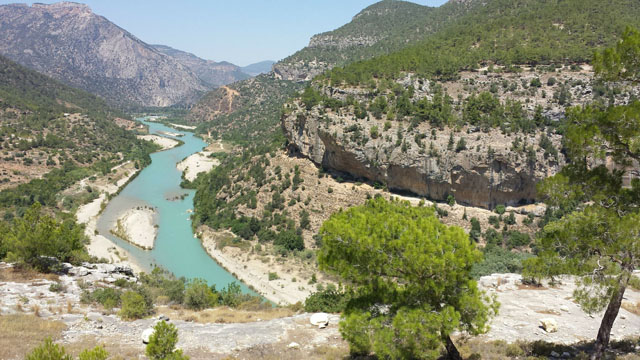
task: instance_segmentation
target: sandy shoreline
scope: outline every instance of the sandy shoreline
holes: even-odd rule
[[[180,143],[176,140],[165,137],[157,135],[138,135],[137,138],[140,139],[154,142],[156,144],[162,147],[162,150],[165,150],[170,149],[178,145]]]
[[[196,126],[190,126],[182,125],[178,124],[170,123],[171,127],[172,127],[180,129],[192,130],[196,129]]]
[[[195,180],[198,174],[203,172],[207,172],[216,166],[220,165],[220,161],[217,159],[209,157],[210,152],[203,151],[203,152],[194,153],[183,160],[176,165],[177,169],[183,172],[186,179],[190,181]]]
[[[197,233],[205,250],[216,262],[239,280],[270,301],[280,305],[286,305],[304,301],[310,294],[316,291],[315,285],[310,285],[305,278],[306,274],[302,275],[291,271],[287,264],[282,264],[270,262],[263,262],[260,258],[247,256],[248,252],[237,248],[229,247],[218,249],[214,234],[202,226]],[[276,273],[279,279],[269,280],[269,273]]]
[[[152,208],[146,207],[138,207],[127,210],[123,215],[118,217],[117,222],[111,232],[120,238],[133,244],[143,249],[148,250],[153,249],[158,230],[155,225],[154,216],[155,212]]]
[[[102,235],[97,234],[97,221],[104,202],[105,206],[107,201],[107,194],[112,194],[116,192],[130,180],[137,172],[130,163],[126,163],[113,169],[123,169],[120,171],[125,171],[124,176],[115,183],[99,187],[101,193],[99,197],[93,201],[79,207],[76,213],[77,222],[81,224],[85,224],[85,233],[90,240],[87,249],[89,254],[98,258],[103,258],[114,264],[130,266],[134,271],[139,272],[143,270],[140,264],[136,263],[127,251],[118,246]],[[131,170],[126,168],[131,166]]]

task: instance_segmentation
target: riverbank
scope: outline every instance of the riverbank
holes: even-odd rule
[[[155,213],[154,209],[147,207],[138,207],[127,210],[123,215],[118,217],[115,226],[111,231],[112,234],[145,250],[149,250],[153,249],[158,230],[154,220]]]
[[[198,174],[209,171],[220,164],[219,160],[210,156],[214,153],[230,151],[227,146],[222,141],[218,140],[216,143],[211,144],[201,151],[193,154],[183,160],[176,165],[177,169],[182,172],[185,179],[189,181],[192,181],[196,179]]]
[[[104,259],[113,264],[129,266],[137,272],[142,271],[142,267],[133,259],[128,252],[105,237],[99,234],[97,230],[97,222],[101,212],[108,202],[108,196],[117,193],[121,187],[126,185],[129,181],[137,172],[133,163],[129,162],[113,168],[117,172],[107,175],[116,181],[105,181],[105,175],[90,183],[100,193],[99,197],[91,202],[79,207],[76,213],[77,222],[85,225],[85,234],[90,240],[87,249],[89,254],[99,259]],[[79,182],[84,186],[89,180],[84,179]]]
[[[179,145],[180,142],[174,139],[172,139],[165,137],[157,135],[138,135],[137,138],[142,140],[151,141],[158,145],[162,147],[162,150],[167,150]]]
[[[205,226],[200,226],[197,231],[197,236],[202,240],[202,245],[208,254],[221,266],[249,287],[273,303],[283,306],[299,302],[303,303],[310,294],[316,290],[305,279],[312,277],[312,271],[300,271],[302,267],[291,264],[291,258],[285,262],[278,262],[266,256],[262,257],[247,250],[231,246],[221,247],[220,242],[226,242],[224,238],[235,237],[231,232],[216,232]]]

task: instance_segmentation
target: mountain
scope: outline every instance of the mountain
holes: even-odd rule
[[[336,67],[315,78],[307,89],[285,108],[281,123],[291,151],[307,158],[326,169],[380,184],[397,191],[406,191],[440,201],[453,197],[459,203],[491,209],[498,205],[518,205],[536,201],[536,183],[558,171],[563,165],[562,138],[565,110],[568,106],[592,103],[627,103],[640,93],[640,88],[621,83],[609,89],[596,81],[588,63],[596,49],[614,44],[626,26],[640,26],[640,6],[637,1],[615,0],[606,3],[596,0],[539,1],[535,0],[456,0],[442,6],[457,7],[456,16],[424,39],[394,52]]]
[[[163,54],[105,18],[93,13],[88,6],[75,3],[63,2],[49,5],[43,4],[14,4],[0,6],[0,53],[21,64],[71,85],[101,96],[113,104],[125,105],[166,106],[195,101],[208,87],[194,72],[171,57]]]
[[[249,78],[251,74],[245,73],[243,68],[227,62],[217,62],[210,60],[205,60],[198,57],[193,54],[162,45],[151,45],[158,51],[172,58],[192,71],[203,81],[210,87],[213,88]]]
[[[0,145],[4,154],[0,161],[0,190],[0,207],[5,210],[12,206],[27,206],[36,199],[44,205],[55,205],[56,193],[72,183],[97,171],[107,171],[113,166],[126,160],[132,160],[142,164],[150,162],[148,154],[156,148],[152,144],[137,139],[135,133],[124,128],[135,128],[135,123],[120,112],[111,108],[104,100],[88,92],[70,87],[60,82],[22,66],[0,55]]]
[[[275,63],[275,61],[267,60],[251,64],[241,68],[243,72],[252,76],[256,76],[260,74],[269,73],[272,69],[272,67]]]
[[[335,30],[315,35],[311,39],[308,46],[281,61],[273,67],[278,76],[284,79],[299,81],[309,80],[313,77],[332,67],[344,65],[355,61],[368,59],[402,49],[421,40],[437,31],[447,24],[465,13],[470,5],[459,2],[450,2],[437,8],[424,6],[409,2],[392,0],[383,0],[366,8],[353,17],[352,21]]]

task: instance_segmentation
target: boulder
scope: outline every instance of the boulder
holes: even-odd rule
[[[320,326],[318,327],[323,328],[327,326],[329,322],[329,315],[325,313],[314,313],[310,318],[310,323],[313,325]]]
[[[153,335],[155,331],[154,328],[147,328],[142,332],[141,337],[142,341],[144,344],[148,344],[151,336]]]
[[[540,323],[543,329],[548,333],[553,333],[558,331],[558,325],[556,320],[552,318],[545,318],[540,320]]]
[[[300,347],[300,345],[299,344],[295,342],[291,342],[287,347],[291,349],[299,349]]]

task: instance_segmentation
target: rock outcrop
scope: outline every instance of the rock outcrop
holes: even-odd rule
[[[103,97],[111,102],[125,105],[132,104],[147,106],[164,106],[195,101],[200,94],[208,88],[195,73],[171,57],[161,53],[103,17],[93,13],[88,6],[75,3],[64,2],[49,5],[43,4],[16,4],[0,6],[0,53],[15,61],[73,86],[78,87]]]
[[[453,149],[447,150],[447,143],[453,129],[436,130],[423,123],[416,129],[419,134],[431,134],[434,129],[437,134],[429,140],[435,150],[431,153],[408,141],[406,147],[397,145],[399,124],[395,124],[376,139],[362,140],[362,134],[370,134],[374,126],[382,132],[384,121],[358,121],[354,118],[346,118],[330,112],[322,116],[315,110],[306,114],[299,108],[283,118],[282,125],[289,142],[291,150],[300,153],[322,167],[386,185],[391,190],[411,192],[431,199],[443,201],[452,194],[458,203],[485,208],[492,208],[499,204],[516,205],[534,202],[536,195],[536,183],[560,170],[564,161],[561,155],[559,160],[544,157],[543,151],[536,151],[535,162],[510,150],[515,137],[501,134],[499,130],[492,130],[486,133],[466,128],[460,133],[453,133],[456,139],[465,138],[467,150],[457,152]],[[539,134],[526,136],[529,143],[537,143]],[[552,141],[559,147],[560,139],[557,135]],[[356,132],[360,134],[360,139],[354,139]]]

